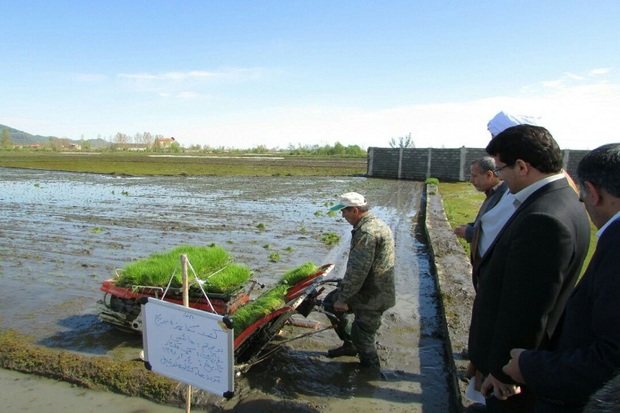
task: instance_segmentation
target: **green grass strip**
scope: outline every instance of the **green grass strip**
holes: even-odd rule
[[[126,395],[143,397],[154,401],[167,403],[176,402],[183,399],[178,397],[177,391],[178,383],[161,375],[146,370],[142,361],[115,361],[107,357],[95,357],[77,354],[70,352],[63,352],[32,344],[28,338],[17,333],[12,330],[0,332],[0,367],[25,373],[34,374],[75,384],[88,389],[107,390]]]

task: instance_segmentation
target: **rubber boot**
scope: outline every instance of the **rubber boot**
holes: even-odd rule
[[[358,353],[355,347],[352,342],[348,341],[344,341],[343,345],[337,348],[328,350],[327,357],[330,358],[334,358],[344,356],[356,356]]]
[[[375,353],[373,354],[360,354],[360,366],[363,368],[376,370],[380,370],[380,361],[377,354]]]

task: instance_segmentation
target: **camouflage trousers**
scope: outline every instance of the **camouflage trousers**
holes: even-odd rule
[[[361,361],[365,361],[378,362],[376,346],[376,334],[381,325],[382,315],[383,311],[353,309],[346,312],[334,312],[333,305],[337,300],[337,289],[327,295],[323,301],[325,310],[335,315],[337,320],[330,319],[335,331],[340,339],[346,342],[350,342],[354,344],[358,352]]]

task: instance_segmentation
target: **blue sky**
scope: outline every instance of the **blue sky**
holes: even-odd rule
[[[9,1],[0,2],[0,123],[31,133],[71,138],[110,138],[119,132],[132,136],[143,131],[175,138],[184,146],[201,145],[242,148],[264,145],[268,148],[334,144],[387,147],[391,139],[410,134],[417,147],[484,147],[488,142],[487,121],[501,110],[538,117],[563,148],[590,149],[605,143],[620,141],[617,123],[620,112],[620,3],[615,0],[590,2],[569,0],[529,1],[444,0],[362,1],[155,1]]]

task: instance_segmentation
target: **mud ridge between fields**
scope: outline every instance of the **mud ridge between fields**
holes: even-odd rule
[[[425,228],[431,255],[431,262],[434,266],[440,296],[441,310],[445,320],[444,325],[448,358],[447,363],[452,370],[450,376],[453,393],[456,397],[455,404],[460,407],[471,403],[462,397],[467,385],[462,379],[468,362],[467,351],[467,345],[471,311],[475,294],[471,280],[471,266],[468,257],[455,236],[446,216],[441,196],[436,190],[430,191],[427,185],[426,192]]]

